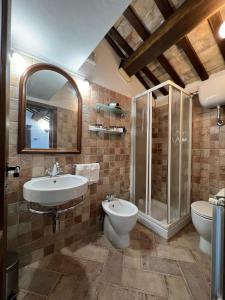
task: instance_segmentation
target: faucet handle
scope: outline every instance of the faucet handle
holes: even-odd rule
[[[51,168],[49,168],[45,170],[45,174],[50,176],[51,174]]]
[[[113,200],[112,199],[112,194],[107,194],[106,196],[106,200],[109,201]]]
[[[57,161],[56,160],[55,165],[56,165],[57,175],[59,174],[63,174],[63,169],[61,167],[59,162]]]
[[[63,169],[60,167],[58,167],[57,170],[58,174],[63,174]]]
[[[109,194],[107,195],[106,196],[106,200],[108,201],[112,201],[118,196],[113,194]]]

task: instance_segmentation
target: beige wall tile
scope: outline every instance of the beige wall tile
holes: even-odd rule
[[[16,222],[16,216],[9,216],[8,238],[10,241],[9,246],[15,249],[15,245],[18,244],[18,251],[21,257],[22,265],[39,258],[43,255],[47,255],[49,251],[42,250],[51,245],[55,252],[76,240],[86,239],[90,230],[96,230],[96,226],[97,219],[100,213],[101,201],[105,199],[105,195],[115,190],[116,194],[122,197],[129,197],[129,170],[130,134],[114,137],[101,135],[97,135],[88,131],[88,127],[90,123],[101,122],[106,125],[126,126],[129,133],[130,129],[130,99],[124,96],[91,83],[89,89],[85,95],[83,93],[83,120],[82,145],[83,147],[81,155],[63,155],[17,154],[18,101],[19,83],[20,76],[16,73],[15,65],[11,64],[11,81],[9,139],[9,162],[21,165],[21,175],[19,179],[9,178],[7,200],[8,204],[18,203],[19,216]],[[77,208],[73,216],[61,215],[61,232],[58,234],[52,234],[51,218],[47,217],[30,215],[24,202],[22,194],[22,185],[33,176],[41,176],[45,175],[45,170],[53,165],[56,160],[60,162],[64,172],[75,172],[71,164],[78,163],[89,163],[98,161],[101,166],[100,178],[99,183],[89,189],[84,204]],[[126,118],[121,119],[113,115],[106,113],[100,113],[96,112],[95,107],[96,102],[108,103],[116,100],[128,113]],[[34,58],[24,56],[27,66],[40,62]],[[122,155],[116,157],[116,152]],[[34,240],[31,244],[31,236]],[[126,151],[123,149],[126,144]]]

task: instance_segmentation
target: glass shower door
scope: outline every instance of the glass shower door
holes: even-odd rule
[[[170,97],[169,102],[170,110],[169,108],[170,119],[169,117],[170,143],[170,149],[168,153],[170,163],[168,166],[168,173],[170,173],[169,178],[170,181],[168,185],[169,186],[168,195],[169,202],[168,217],[168,224],[179,219],[180,215],[180,166],[181,149],[180,144],[180,135],[182,115],[181,114],[181,92],[174,87],[170,86],[169,97]]]
[[[168,196],[170,203],[168,213],[168,222],[171,223],[178,220],[183,216],[187,215],[189,212],[190,202],[189,204],[190,192],[190,157],[191,159],[190,150],[190,126],[191,104],[190,97],[183,92],[171,86],[170,98],[171,108],[171,147],[169,156],[171,157],[169,170],[170,172],[170,184],[169,182],[170,190]]]
[[[182,130],[182,135],[181,139],[182,144],[181,175],[181,204],[180,208],[181,212],[181,216],[184,216],[188,214],[190,209],[190,193],[191,171],[191,133],[190,124],[192,123],[191,118],[191,106],[192,104],[190,100],[190,97],[184,94],[183,95],[183,116],[182,121],[183,119]]]
[[[135,128],[133,128],[134,132],[134,161],[133,183],[134,187],[133,194],[134,200],[136,205],[141,212],[146,213],[147,209],[148,195],[148,183],[147,185],[148,177],[148,155],[147,157],[148,149],[148,142],[149,110],[149,105],[148,94],[133,99],[133,104],[136,108],[134,110],[136,114],[134,117],[136,122]]]

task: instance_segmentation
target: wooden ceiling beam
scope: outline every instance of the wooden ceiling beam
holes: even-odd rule
[[[141,69],[141,70],[150,81],[155,85],[159,85],[160,83],[160,82],[150,70],[148,67],[145,67]],[[163,95],[167,95],[168,94],[167,90],[163,87],[159,89]]]
[[[118,43],[119,47],[124,51],[125,51],[128,56],[132,55],[134,52],[134,51],[127,42],[120,34],[115,27],[112,27],[108,33],[110,37]],[[161,84],[160,83],[160,82],[150,70],[146,67],[145,67],[141,69],[148,79],[155,85]],[[168,94],[167,90],[163,87],[159,89],[163,95],[167,95]]]
[[[181,47],[190,61],[196,72],[199,76],[201,80],[205,80],[209,78],[209,76],[205,68],[195,50],[192,45],[190,41],[187,37],[184,37],[177,43],[178,47]]]
[[[140,73],[141,72],[137,72],[135,75],[142,84],[147,90],[151,88],[150,86],[145,80]],[[153,92],[152,91],[153,98],[156,99],[157,97],[155,93]]]
[[[124,38],[122,37],[115,27],[112,27],[108,33],[113,40],[116,41],[118,45],[119,45],[122,50],[126,52],[128,56],[132,55],[134,51]]]
[[[110,34],[106,34],[105,38],[113,49],[117,54],[120,58],[124,60],[126,57],[122,51],[120,49],[109,35]]]
[[[163,16],[165,20],[169,18],[174,12],[174,10],[169,1],[167,0],[156,0],[154,1],[157,6],[159,10]]]
[[[162,66],[167,72],[175,83],[184,88],[185,86],[184,82],[182,80],[178,74],[167,59],[166,58],[164,55],[160,55],[158,58],[158,59],[159,62]]]
[[[150,34],[149,30],[148,30],[140,19],[135,12],[131,6],[128,6],[128,7],[124,12],[123,14],[124,16],[129,22],[139,35],[144,41],[150,36]]]
[[[148,30],[140,19],[135,12],[131,6],[129,6],[124,12],[123,14],[125,17],[133,27],[142,39],[144,42],[151,34],[149,30]],[[184,83],[178,74],[164,55],[163,54],[158,57],[159,62],[172,79],[173,81],[182,87],[186,87]]]
[[[220,38],[218,34],[218,33],[220,26],[223,22],[223,20],[220,12],[218,11],[208,19],[208,21],[215,39],[217,44],[224,59],[225,61],[225,39]]]
[[[198,56],[195,50],[189,40],[188,37],[184,37],[178,42],[178,46],[183,49],[183,50],[194,68],[196,72],[199,76],[201,80],[205,80],[209,77],[205,68]],[[155,2],[158,8],[165,19],[165,20],[169,18],[174,12],[173,8],[168,0],[155,0]]]
[[[142,84],[147,90],[150,89],[150,86],[145,80],[140,73],[141,72],[137,72],[135,75]]]
[[[122,65],[124,69],[130,77],[132,75],[152,61],[173,45],[175,44],[204,20],[207,18],[222,6],[224,5],[224,0],[197,0],[190,0],[185,2],[175,11],[173,15],[162,24]]]
[[[113,49],[121,59],[122,60],[126,59],[126,56],[124,54],[117,45],[114,41],[109,35],[108,33],[105,37],[105,38]],[[139,81],[146,89],[150,89],[151,88],[150,86],[145,80],[140,73],[141,72],[137,72],[135,75]],[[153,93],[153,97],[156,99],[157,98],[155,94],[156,93]]]

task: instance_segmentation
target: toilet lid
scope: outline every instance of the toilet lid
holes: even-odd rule
[[[205,201],[195,201],[197,202],[193,202],[191,205],[192,210],[197,214],[205,218],[212,219],[213,213],[213,209],[212,205],[209,202]]]

